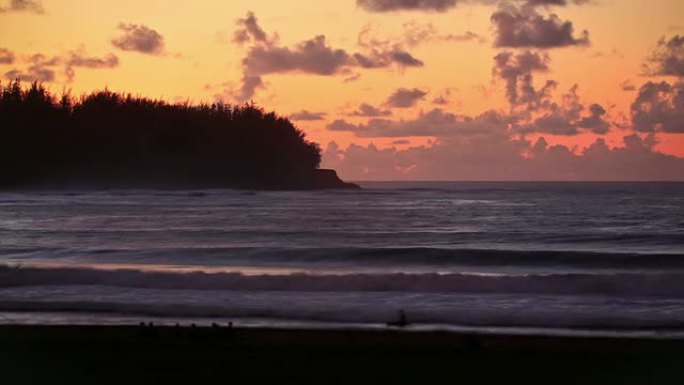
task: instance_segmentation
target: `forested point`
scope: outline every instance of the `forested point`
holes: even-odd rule
[[[207,188],[302,189],[356,187],[339,180],[333,170],[319,170],[321,151],[317,144],[306,140],[305,135],[286,118],[253,105],[172,103],[104,90],[74,98],[68,91],[56,96],[38,82],[24,88],[19,80],[0,86],[0,188]]]

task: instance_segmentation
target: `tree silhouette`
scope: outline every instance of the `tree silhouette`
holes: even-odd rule
[[[251,104],[236,106],[219,103],[192,105],[188,103],[177,104],[103,90],[76,98],[67,92],[57,98],[41,84],[35,82],[25,89],[18,80],[0,88],[0,186],[6,187],[188,187],[303,188],[346,187],[338,178],[321,177],[321,151],[317,144],[306,140],[305,134],[285,118]]]

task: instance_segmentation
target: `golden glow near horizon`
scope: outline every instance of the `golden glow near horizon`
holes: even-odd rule
[[[302,42],[324,34],[328,46],[349,53],[370,52],[359,44],[360,33],[370,26],[369,36],[377,41],[388,41],[387,47],[401,43],[401,48],[424,63],[423,67],[403,68],[393,65],[370,69],[355,66],[332,74],[312,74],[305,71],[284,71],[262,75],[265,86],[257,89],[251,99],[269,110],[288,115],[304,110],[324,114],[322,120],[295,120],[296,124],[323,147],[333,140],[343,148],[354,142],[365,147],[372,142],[380,148],[393,146],[400,150],[445,141],[437,135],[429,137],[357,137],[352,132],[331,130],[326,127],[339,118],[350,124],[367,124],[369,117],[354,117],[349,113],[365,102],[381,109],[392,109],[392,115],[379,117],[397,122],[413,120],[437,107],[460,116],[476,116],[488,110],[509,111],[504,81],[493,77],[494,56],[503,51],[520,52],[524,50],[494,47],[496,32],[491,20],[492,12],[507,6],[521,7],[521,0],[461,4],[444,12],[425,11],[369,12],[358,6],[356,0],[319,1],[315,0],[278,1],[169,0],[60,0],[26,1],[42,4],[43,13],[13,8],[9,0],[0,0],[0,48],[15,53],[14,63],[0,59],[0,73],[5,84],[11,74],[26,73],[33,64],[28,56],[42,53],[45,61],[57,56],[60,63],[49,67],[56,75],[47,83],[52,90],[70,89],[77,94],[104,88],[174,101],[211,102],[217,99],[236,103],[243,74],[243,60],[250,48],[249,44],[241,46],[232,41],[238,20],[253,12],[261,28],[270,36],[278,34],[277,47],[293,49]],[[634,133],[630,119],[630,107],[642,85],[649,81],[677,82],[676,77],[645,77],[643,65],[661,39],[684,34],[684,0],[593,0],[586,4],[539,8],[541,15],[557,14],[561,21],[573,22],[575,38],[588,30],[591,44],[549,49],[532,49],[549,55],[548,70],[534,73],[534,84],[539,90],[547,79],[558,83],[553,95],[556,102],[575,85],[581,102],[587,109],[594,103],[603,106],[612,129],[606,134],[555,135],[547,133],[531,133],[528,138],[544,137],[548,144],[564,144],[578,152],[602,136],[609,146],[622,146],[624,136]],[[163,51],[159,54],[149,54],[114,46],[111,41],[123,34],[121,23],[148,27],[163,37]],[[390,94],[399,88],[420,89],[428,94],[411,108],[399,109],[384,105]],[[656,151],[684,157],[684,128],[677,133],[657,133]],[[118,65],[66,65],[71,52],[79,52],[85,57],[102,58],[114,53],[118,58]],[[410,45],[405,39],[407,24],[425,27],[432,24],[432,38],[424,37]],[[438,105],[431,103],[440,96],[448,97],[448,104]],[[461,39],[466,33],[475,33],[477,38]],[[75,72],[72,80],[66,75],[67,67]],[[624,91],[625,84],[631,84],[635,90]]]

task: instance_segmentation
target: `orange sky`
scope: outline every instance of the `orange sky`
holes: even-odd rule
[[[256,89],[250,100],[287,116],[304,110],[324,114],[321,120],[296,120],[297,125],[324,147],[332,140],[344,147],[350,144],[388,146],[401,139],[400,149],[441,140],[438,136],[360,138],[350,131],[334,131],[326,128],[337,119],[356,125],[366,124],[370,118],[349,115],[363,102],[392,113],[382,119],[410,121],[435,108],[461,116],[475,116],[490,109],[510,113],[503,80],[493,76],[494,56],[503,51],[520,52],[529,49],[549,55],[548,71],[533,74],[537,91],[547,79],[558,82],[552,100],[557,101],[575,85],[586,116],[590,104],[601,104],[611,125],[608,134],[553,135],[546,133],[530,133],[529,138],[543,137],[551,144],[565,144],[579,151],[601,136],[609,145],[620,146],[623,136],[633,133],[629,110],[641,85],[651,80],[677,82],[676,76],[647,77],[642,66],[661,38],[684,34],[684,2],[680,0],[592,0],[587,4],[537,8],[534,12],[545,17],[555,13],[562,22],[572,22],[575,38],[587,29],[591,44],[553,48],[524,48],[494,47],[498,32],[491,19],[492,13],[507,6],[520,7],[523,0],[472,2],[441,10],[408,10],[389,12],[371,12],[352,0],[321,1],[315,0],[233,0],[117,0],[23,0],[42,8],[14,9],[10,0],[0,1],[0,48],[15,53],[13,62],[0,60],[0,72],[5,80],[18,73],[28,74],[32,63],[28,55],[39,54],[60,59],[46,68],[53,70],[55,77],[47,82],[54,91],[69,88],[78,93],[104,88],[173,100],[238,102],[241,80],[246,71],[242,61],[258,43],[235,44],[234,33],[241,27],[235,23],[252,11],[269,38],[271,47],[295,50],[299,43],[324,34],[326,45],[350,54],[371,52],[359,44],[359,34],[367,27],[373,40],[387,42],[386,47],[399,47],[424,64],[418,67],[391,65],[371,69],[350,65],[330,74],[317,74],[304,70],[273,71],[260,74],[265,86]],[[161,35],[163,45],[153,53],[119,47],[112,41],[125,35],[120,23],[145,26]],[[387,104],[388,96],[399,88],[418,89],[428,94],[409,108],[395,108]],[[684,134],[657,132],[657,150],[684,158]],[[116,65],[67,65],[72,50],[87,58],[103,58],[112,53],[119,59]],[[407,44],[407,23],[423,31],[430,26],[432,35]],[[449,35],[462,37],[467,31],[478,37],[466,41],[444,38]],[[446,96],[450,103],[438,106],[432,103],[438,96]],[[64,75],[67,67],[74,71],[73,80]],[[621,87],[627,81],[635,88],[627,92]]]

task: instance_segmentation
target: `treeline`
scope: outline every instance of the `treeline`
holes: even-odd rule
[[[295,188],[316,172],[321,160],[320,148],[317,144],[307,141],[304,134],[287,119],[249,104],[238,106],[222,104],[172,104],[162,101],[105,91],[96,92],[77,98],[69,94],[57,96],[36,82],[24,89],[18,80],[0,88],[0,187],[85,187],[90,185],[120,187],[204,187]]]

